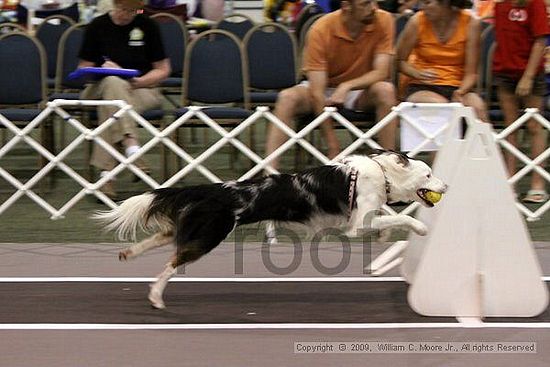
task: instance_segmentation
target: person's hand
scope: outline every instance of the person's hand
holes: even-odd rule
[[[427,70],[419,70],[416,79],[427,84],[436,79],[438,75],[436,71],[429,69],[425,69]]]
[[[106,68],[122,68],[118,64],[108,59],[101,65],[101,67]]]
[[[460,90],[461,89],[456,89],[453,93],[451,99],[452,102],[462,103],[463,105],[463,97],[465,93]]]
[[[532,89],[533,85],[533,79],[525,76],[523,76],[518,83],[516,87],[515,94],[521,97],[524,97],[530,94],[531,94]]]
[[[329,106],[341,107],[344,105],[346,97],[349,91],[349,90],[344,84],[340,84],[334,91],[331,96],[329,96],[326,100],[326,105]]]
[[[142,77],[136,77],[129,80],[130,84],[133,89],[144,88],[148,87],[148,86],[145,81]]]

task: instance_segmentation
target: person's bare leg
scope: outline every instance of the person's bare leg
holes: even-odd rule
[[[278,96],[274,111],[274,115],[283,122],[289,126],[293,126],[295,115],[311,112],[311,105],[309,97],[308,88],[303,86],[294,86],[294,87],[281,91]],[[280,129],[273,124],[269,123],[266,140],[265,155],[268,156],[283,144],[289,137]],[[273,168],[278,169],[279,165],[279,158],[275,158],[270,164]]]
[[[323,122],[321,126],[321,130],[323,134],[325,141],[327,145],[327,158],[332,159],[339,154],[341,150],[340,143],[335,131],[334,126],[334,120],[330,119]]]
[[[378,122],[390,113],[393,107],[397,105],[396,92],[393,84],[385,82],[381,82],[373,85],[369,90],[369,94],[373,94],[376,105],[376,116]],[[384,129],[380,131],[380,143],[384,149],[395,150],[396,148],[396,138],[398,123],[398,119],[393,119]]]
[[[546,133],[540,123],[533,119],[528,121],[528,129],[530,138],[531,154],[532,159],[534,159],[538,156],[543,153],[546,148]],[[528,107],[537,108],[541,111],[545,110],[543,104],[544,102],[543,97],[537,96],[530,96],[525,99],[525,106]],[[531,178],[531,190],[545,190],[545,181],[543,177],[533,171]]]
[[[360,95],[355,104],[356,109],[363,111],[374,107],[376,111],[376,118],[377,122],[381,120],[391,112],[391,110],[397,103],[395,87],[390,82],[379,82],[374,84]],[[396,147],[397,119],[395,119],[379,132],[379,143],[384,149],[395,150]]]
[[[505,126],[508,126],[514,122],[518,117],[518,111],[519,107],[517,97],[511,92],[503,88],[498,88],[498,95],[500,107],[504,115],[504,120]],[[514,175],[516,171],[516,158],[511,154],[505,151],[504,153],[504,157],[507,169],[510,176]],[[507,137],[508,142],[513,145],[517,147],[517,133],[513,133]]]
[[[418,103],[447,103],[450,101],[443,96],[437,93],[429,91],[419,91],[412,94],[407,98],[407,102]]]
[[[482,100],[480,96],[475,93],[471,92],[463,95],[463,104],[473,108],[478,119],[484,122],[489,122],[489,119],[486,106],[484,101]]]

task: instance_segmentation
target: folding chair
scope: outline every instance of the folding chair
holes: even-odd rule
[[[35,37],[41,42],[45,49],[47,58],[47,79],[48,89],[54,90],[55,86],[55,78],[57,65],[58,49],[61,37],[66,30],[76,23],[69,17],[62,15],[54,15],[45,19],[38,27],[35,33]]]
[[[183,66],[188,39],[188,32],[186,27],[182,21],[177,17],[171,14],[165,13],[156,13],[150,17],[158,22],[160,29],[165,51],[170,60],[171,68],[171,75],[161,84],[162,92],[170,103],[176,108],[179,104],[171,100],[168,96],[181,93],[181,89],[183,73]]]
[[[78,22],[80,18],[79,3],[75,2],[67,7],[48,10],[39,10],[35,11],[34,16],[36,18],[47,18],[54,15],[63,15],[71,18],[74,22]],[[22,24],[26,24],[28,20],[28,10],[26,6],[19,4],[17,6],[17,13],[18,23]]]
[[[404,13],[406,14],[401,14],[396,17],[395,20],[395,40],[397,40],[399,36],[404,29],[406,25],[411,18],[412,17],[412,13]]]
[[[294,86],[297,82],[296,42],[295,39],[284,26],[274,23],[268,23],[255,26],[248,32],[243,41],[243,45],[247,59],[249,79],[250,95],[250,101],[253,106],[264,105],[273,105],[276,101],[278,94],[280,90]]]
[[[84,81],[80,80],[72,80],[68,78],[69,74],[77,68],[79,61],[78,54],[84,38],[85,24],[79,23],[71,26],[63,33],[59,41],[55,76],[55,82],[54,93],[48,97],[52,100],[57,98],[62,99],[79,99],[79,96],[85,85]]]
[[[491,122],[503,122],[504,116],[500,108],[496,91],[496,88],[493,84],[492,66],[494,53],[496,46],[494,27],[491,25],[485,28],[481,35],[481,41],[478,80],[478,93],[484,100],[486,104],[489,117]]]
[[[236,13],[231,15],[227,16],[216,24],[215,29],[224,30],[236,36],[241,40],[243,39],[248,31],[254,27],[254,23],[252,19],[248,16],[243,14],[238,14]]]
[[[0,23],[0,35],[15,32],[19,32],[26,33],[26,31],[27,31],[25,27],[19,24],[7,22],[5,23]]]
[[[296,17],[294,28],[294,32],[297,36],[300,46],[302,41],[301,37],[302,33],[301,31],[307,21],[311,18],[317,15],[323,15],[324,11],[321,6],[314,2],[310,4],[305,5],[300,11]]]
[[[21,32],[14,32],[0,36],[0,86],[0,114],[19,127],[23,127],[39,115],[44,108],[46,101],[46,58],[44,49],[36,38]],[[49,119],[39,124],[41,145],[52,153],[55,151],[53,143],[53,128]],[[46,164],[45,158],[40,157],[40,167]],[[0,128],[6,128],[4,124],[0,124]]]
[[[184,75],[182,95],[182,108],[175,111],[176,117],[180,117],[189,110],[188,106],[195,105],[204,106],[203,112],[217,122],[226,126],[236,126],[251,115],[249,97],[247,89],[248,82],[247,69],[244,54],[239,39],[234,35],[224,30],[214,29],[199,34],[189,45],[184,64]],[[191,124],[184,126],[205,126],[199,120],[193,119]],[[251,131],[250,138],[250,145],[254,146],[254,136]]]

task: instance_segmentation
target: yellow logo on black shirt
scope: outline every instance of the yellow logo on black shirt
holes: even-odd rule
[[[144,39],[144,34],[142,30],[138,28],[134,28],[129,34],[129,41],[128,45],[131,46],[143,46],[144,44],[143,37]]]

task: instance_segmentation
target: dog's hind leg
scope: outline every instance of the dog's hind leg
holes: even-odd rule
[[[211,242],[203,242],[212,246],[204,246],[202,243],[195,242],[190,244],[186,244],[184,248],[179,248],[168,264],[167,262],[165,269],[158,275],[155,283],[150,288],[148,298],[153,308],[160,309],[165,309],[165,304],[163,300],[163,294],[168,282],[169,282],[170,278],[176,274],[176,270],[179,266],[193,262],[197,260],[219,244],[221,240],[216,242],[213,246]]]
[[[151,286],[148,298],[154,308],[161,309],[165,308],[165,304],[163,300],[163,295],[165,288],[171,277],[175,275],[177,267],[193,262],[209,252],[221,243],[233,229],[235,225],[235,218],[233,213],[229,210],[219,210],[216,212],[209,212],[208,215],[195,216],[190,213],[178,223],[175,239],[177,248],[176,254],[166,266],[164,270],[158,277],[156,282]],[[210,211],[210,206],[206,208]]]
[[[173,233],[157,233],[149,237],[136,244],[130,246],[119,252],[119,261],[125,261],[134,258],[151,249],[158,247],[164,246],[168,244],[173,243],[174,240]]]

